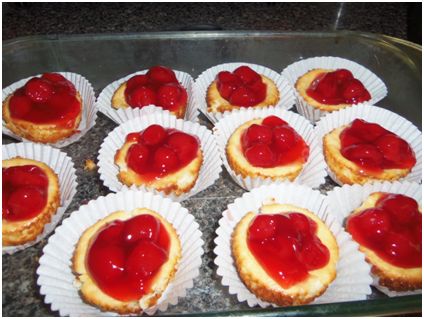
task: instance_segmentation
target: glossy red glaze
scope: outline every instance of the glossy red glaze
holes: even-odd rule
[[[280,166],[296,162],[305,163],[309,156],[309,147],[297,132],[283,120],[275,116],[270,116],[262,120],[262,124],[253,124],[242,133],[241,138],[242,151],[248,161],[252,166],[267,168]]]
[[[164,109],[172,111],[176,111],[185,106],[188,99],[187,92],[184,87],[180,85],[173,70],[162,66],[153,66],[145,75],[138,75],[134,76],[127,81],[127,85],[124,93],[125,99],[129,106],[135,108],[141,108],[150,104],[162,107]]]
[[[221,96],[232,104],[232,105],[245,107],[257,105],[258,104],[265,100],[267,87],[265,83],[262,82],[261,76],[249,67],[247,66],[241,66],[232,72],[224,71],[217,74],[217,87]]]
[[[168,259],[170,244],[169,234],[158,218],[151,215],[143,214],[124,221],[118,220],[108,223],[99,230],[91,242],[86,259],[86,265],[89,273],[100,289],[108,295],[121,301],[131,301],[138,300],[149,291],[151,283],[162,266]]]
[[[338,70],[331,72],[319,74],[314,80],[306,91],[307,94],[315,100],[323,104],[331,105],[346,104],[355,104],[367,101],[371,99],[371,95],[361,82],[359,80],[355,79],[351,72],[345,69],[338,69]]]
[[[81,111],[81,105],[76,96],[76,89],[72,83],[59,74],[53,73],[45,73],[41,78],[35,77],[31,79],[21,88],[15,91],[9,102],[9,109],[12,118],[38,124],[53,124],[57,126],[68,128],[74,126],[76,119]]]
[[[191,162],[197,155],[200,145],[197,138],[189,134],[173,129],[166,129],[159,125],[155,124],[150,126],[143,131],[138,133],[131,133],[127,135],[126,142],[137,142],[130,146],[126,157],[126,161],[129,167],[147,181],[157,179],[179,170]]]
[[[413,198],[398,194],[384,194],[376,203],[375,207],[367,209],[348,218],[346,224],[347,229],[354,239],[360,244],[372,250],[381,258],[392,265],[404,268],[410,268],[421,267],[422,263],[422,238],[421,234],[422,222],[422,217],[419,211],[417,202]]]
[[[288,288],[308,278],[309,271],[322,268],[328,264],[330,256],[328,248],[324,246],[316,234],[317,228],[317,224],[311,219],[303,214],[294,212],[283,213],[285,214],[261,215],[256,216],[252,221],[248,229],[247,238],[247,244],[254,257],[267,273],[271,277],[284,288]]]
[[[44,209],[47,202],[48,190],[48,179],[44,171],[37,166],[31,165],[25,165],[23,166],[16,166],[2,169],[2,218],[9,221],[20,221],[30,219],[35,217]]]
[[[381,126],[375,123],[370,123],[360,119],[356,119],[345,129],[340,133],[341,149],[341,154],[346,158],[355,163],[369,173],[379,173],[383,170],[396,168],[401,169],[411,169],[416,163],[415,153],[406,141],[395,134],[385,129]]]

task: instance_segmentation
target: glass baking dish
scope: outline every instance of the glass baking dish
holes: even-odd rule
[[[51,71],[68,71],[82,74],[91,82],[97,94],[108,84],[128,74],[160,63],[190,74],[195,78],[204,70],[215,65],[228,62],[247,62],[263,65],[280,72],[288,65],[300,59],[317,56],[337,56],[356,61],[377,74],[388,87],[388,96],[377,104],[393,111],[421,127],[422,121],[421,89],[422,83],[422,55],[421,46],[402,40],[382,35],[352,32],[289,33],[244,31],[240,32],[212,31],[185,31],[133,34],[100,34],[63,36],[57,35],[24,37],[3,42],[3,87],[28,76]],[[389,298],[374,289],[368,300],[340,303],[263,309],[250,307],[245,303],[241,303],[222,286],[214,263],[213,242],[219,218],[227,205],[243,194],[244,190],[237,186],[224,170],[218,181],[208,189],[182,203],[196,218],[200,225],[203,236],[205,253],[199,276],[185,298],[179,300],[178,304],[156,315],[174,315],[241,316],[245,315],[264,316],[288,315],[292,316],[351,315],[390,315],[421,312],[421,295]],[[46,240],[34,246],[11,256],[3,255],[3,316],[50,316],[59,314],[45,305],[36,282],[35,272]],[[101,182],[97,173],[83,170],[85,159],[96,159],[101,142],[117,124],[100,114],[95,126],[79,141],[63,149],[75,161],[79,185],[78,192],[66,213],[65,217],[89,200],[110,192]],[[321,189],[324,193],[336,185],[328,179]],[[3,135],[3,144],[15,142],[12,138]],[[211,128],[211,124],[201,115],[200,122]]]

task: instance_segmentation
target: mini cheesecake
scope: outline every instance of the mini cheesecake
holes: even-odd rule
[[[336,278],[336,264],[338,260],[338,246],[335,238],[326,225],[313,213],[303,208],[285,204],[268,204],[261,207],[258,215],[250,211],[242,218],[235,228],[232,237],[231,247],[236,267],[241,279],[248,289],[260,299],[280,306],[297,305],[307,304],[325,292],[329,285]]]
[[[133,185],[150,187],[168,194],[173,193],[178,196],[191,190],[195,184],[198,177],[203,160],[203,155],[198,138],[194,136],[178,130],[170,128],[165,128],[159,125],[155,124],[146,128],[145,130],[127,135],[125,142],[115,155],[115,163],[119,168],[118,179],[127,186]]]
[[[45,226],[56,212],[60,204],[60,193],[58,177],[50,167],[43,163],[38,161],[18,157],[2,161],[2,242],[3,246],[8,246],[21,245],[35,240],[39,234],[43,232]]]
[[[245,178],[250,177],[271,178],[274,180],[288,180],[293,181],[301,172],[309,156],[309,147],[303,139],[288,123],[276,116],[267,116],[269,117],[251,120],[243,124],[235,130],[229,139],[226,148],[226,153],[229,164],[234,171]]]
[[[181,257],[181,246],[179,238],[173,226],[158,213],[146,208],[138,208],[131,211],[117,211],[100,220],[85,231],[77,243],[72,262],[72,268],[77,280],[81,297],[88,303],[98,307],[103,311],[112,311],[122,314],[138,313],[155,305],[174,277]]]
[[[394,181],[399,179],[408,175],[416,163],[415,153],[409,144],[403,139],[394,133],[375,123],[371,123],[361,119],[356,119],[348,125],[337,128],[326,134],[323,139],[323,148],[325,159],[331,171],[342,184],[363,184],[375,181]]]
[[[145,74],[133,76],[127,81],[121,84],[112,97],[112,106],[117,109],[122,108],[141,108],[148,105],[155,105],[169,111],[179,118],[184,118],[186,112],[188,97],[186,89],[179,83],[173,70],[162,66],[154,66]]]
[[[276,105],[280,99],[280,93],[274,82],[269,78],[256,72],[247,66],[240,66],[232,72],[226,71],[222,71],[217,74],[216,78],[210,85],[207,91],[206,98],[207,108],[208,112],[221,113],[247,107],[261,108]]]
[[[33,77],[22,87],[18,89],[4,100],[2,110],[5,123],[7,128],[17,135],[29,140],[42,143],[53,143],[64,139],[76,133],[81,120],[82,112],[82,101],[79,93],[71,82],[61,75],[57,73],[46,73],[39,77]]]
[[[372,266],[372,273],[379,278],[379,284],[395,291],[404,291],[421,289],[422,281],[422,216],[421,209],[414,199],[404,195],[380,192],[376,192],[369,195],[360,206],[349,215],[346,221],[346,228],[356,242],[360,245],[359,249],[365,254],[367,260]]]

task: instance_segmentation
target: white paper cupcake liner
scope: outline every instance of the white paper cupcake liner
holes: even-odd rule
[[[340,224],[344,225],[345,220],[355,209],[359,207],[370,194],[376,192],[384,192],[402,194],[414,198],[421,206],[422,202],[422,187],[419,183],[405,181],[403,182],[385,182],[362,185],[345,185],[342,187],[338,187],[328,193],[328,199],[330,211],[336,216],[337,220]],[[413,291],[401,292],[392,291],[386,287],[379,285],[378,276],[371,274],[373,278],[373,286],[390,297],[417,294],[421,294],[421,289]]]
[[[203,252],[201,234],[198,224],[192,215],[180,204],[152,193],[137,191],[126,191],[100,197],[80,207],[78,211],[73,212],[70,217],[64,220],[62,224],[49,239],[48,244],[44,247],[43,252],[37,272],[38,278],[37,283],[40,287],[40,293],[45,296],[45,303],[50,304],[52,311],[59,311],[60,316],[113,316],[118,314],[111,312],[102,312],[97,308],[83,302],[74,283],[75,277],[71,268],[71,260],[76,245],[83,232],[89,227],[101,219],[118,210],[130,211],[136,208],[148,208],[162,215],[176,230],[180,240],[182,249],[182,256],[175,276],[156,305],[145,310],[146,314],[153,315],[158,309],[165,312],[169,305],[176,305],[179,298],[185,297],[189,288],[193,287],[193,280],[198,276]]]
[[[290,124],[303,138],[310,147],[310,152],[308,160],[305,164],[303,169],[294,182],[315,188],[324,183],[327,175],[326,170],[326,166],[322,152],[319,145],[319,140],[314,136],[312,124],[303,117],[295,113],[281,108],[270,107],[262,109],[243,109],[235,111],[230,114],[225,116],[218,122],[214,128],[214,134],[218,143],[222,160],[225,167],[234,181],[244,189],[249,190],[264,185],[274,184],[284,182],[282,181],[274,181],[270,178],[265,179],[259,177],[253,178],[249,177],[245,178],[233,171],[227,160],[226,151],[226,146],[229,139],[233,133],[239,126],[248,121],[257,118],[264,118],[270,115],[275,115],[281,118]]]
[[[311,70],[319,68],[326,69],[333,69],[333,70],[342,68],[350,70],[355,78],[359,79],[362,82],[369,92],[372,99],[366,102],[372,105],[383,99],[387,94],[387,89],[383,81],[368,69],[355,62],[345,59],[337,57],[326,57],[318,57],[310,58],[296,62],[286,67],[282,72],[282,76],[286,78],[293,88],[296,96],[296,107],[298,112],[313,122],[317,121],[323,116],[329,112],[322,111],[308,104],[299,94],[295,88],[295,85],[299,77],[300,77]]]
[[[134,108],[116,109],[112,107],[111,101],[114,94],[121,84],[127,81],[132,77],[136,75],[146,74],[149,70],[143,70],[128,75],[107,85],[102,91],[99,96],[96,103],[99,110],[115,122],[119,124],[143,115],[149,114],[153,111],[145,108]],[[195,122],[198,122],[198,111],[193,98],[192,94],[193,78],[187,73],[174,70],[176,76],[178,81],[187,91],[188,97],[186,112],[184,119]],[[151,107],[155,107],[160,111],[165,111],[164,109],[158,106],[151,105]]]
[[[141,131],[153,124],[158,124],[168,128],[173,128],[198,137],[203,154],[203,161],[198,178],[193,188],[187,193],[177,196],[173,192],[167,195],[152,188],[143,186],[137,187],[133,185],[129,188],[150,191],[154,193],[162,194],[162,196],[171,198],[177,201],[182,201],[194,195],[212,185],[219,176],[222,163],[220,158],[217,144],[212,132],[205,127],[195,123],[178,119],[174,116],[163,112],[156,112],[156,113],[141,117],[125,122],[113,130],[106,138],[101,146],[98,158],[98,162],[100,178],[109,189],[116,192],[124,189],[128,189],[129,187],[120,182],[117,176],[119,172],[119,168],[114,162],[114,157],[117,150],[121,148],[124,143],[127,134]]]
[[[408,142],[414,151],[417,162],[408,175],[398,181],[408,181],[420,183],[422,176],[422,134],[416,126],[404,118],[386,109],[371,105],[366,103],[362,103],[327,115],[320,120],[314,130],[314,135],[319,139],[321,148],[323,136],[336,128],[350,123],[355,119],[361,119],[381,125],[386,129],[396,134]],[[337,178],[333,172],[329,169],[327,164],[327,170],[330,177],[339,185],[343,185]]]
[[[358,300],[364,300],[371,292],[370,285],[372,281],[370,274],[370,266],[366,263],[364,255],[358,251],[358,246],[345,231],[328,209],[328,203],[326,197],[319,192],[308,187],[291,183],[262,186],[244,194],[229,205],[219,222],[219,227],[216,232],[218,236],[215,240],[216,246],[214,252],[217,256],[214,263],[218,266],[217,272],[222,278],[221,284],[229,287],[229,293],[237,295],[238,302],[247,302],[250,307],[259,306],[263,308],[271,305],[275,305],[262,301],[249,291],[240,279],[232,257],[231,248],[231,236],[234,229],[243,216],[249,212],[257,212],[262,205],[273,200],[278,203],[290,204],[305,208],[316,214],[329,228],[336,238],[339,248],[339,260],[336,267],[337,273],[336,279],[331,283],[325,293],[315,300],[313,304],[338,302]]]
[[[2,247],[2,253],[12,254],[19,251],[36,244],[50,234],[62,218],[62,217],[77,191],[77,179],[76,172],[72,159],[63,152],[46,145],[30,143],[15,143],[2,146],[2,159],[5,160],[19,156],[23,158],[36,160],[47,164],[56,174],[58,176],[60,188],[60,205],[56,212],[52,217],[50,222],[46,224],[43,231],[35,240],[22,245]]]
[[[60,74],[73,83],[76,89],[82,97],[82,114],[81,121],[77,129],[79,131],[69,137],[54,143],[44,143],[54,147],[61,148],[73,143],[77,141],[89,131],[95,124],[97,116],[97,110],[95,102],[95,95],[93,87],[89,81],[81,75],[69,72],[54,72]],[[25,85],[27,81],[35,76],[32,76],[16,82],[3,89],[3,101],[11,94],[21,87]],[[3,119],[3,124],[2,131],[3,133],[20,141],[28,142],[32,142],[15,134],[9,130]],[[43,74],[39,74],[34,77],[39,77]]]
[[[193,86],[193,95],[198,108],[212,123],[215,123],[225,115],[233,113],[229,111],[225,111],[224,113],[215,112],[208,112],[207,109],[206,96],[207,90],[210,85],[215,79],[218,73],[222,71],[232,71],[241,66],[248,66],[256,72],[269,78],[273,81],[279,90],[280,100],[276,106],[284,109],[288,109],[292,108],[295,102],[295,97],[293,88],[280,74],[264,66],[254,64],[237,62],[238,63],[229,63],[217,65],[206,70],[199,75]],[[246,109],[254,109],[254,107],[250,107]]]

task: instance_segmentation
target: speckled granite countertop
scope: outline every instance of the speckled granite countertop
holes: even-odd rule
[[[217,25],[226,30],[261,30],[290,31],[347,29],[379,33],[407,39],[407,5],[401,4],[283,4],[136,4],[26,4],[3,4],[3,40],[24,36],[43,34],[58,34],[139,32],[173,30],[178,30],[195,25]],[[47,241],[43,240],[39,244],[11,256],[2,256],[2,271],[3,285],[2,296],[3,316],[57,316],[58,312],[51,311],[48,305],[44,304],[37,285],[35,272],[41,252]],[[172,313],[178,313],[248,309],[247,305],[238,303],[235,297],[228,294],[228,290],[221,286],[213,260],[214,232],[204,232],[205,251],[199,277],[194,282],[195,288],[189,290],[187,297],[171,308]],[[109,193],[108,189],[101,184],[97,171],[89,172],[83,170],[85,159],[90,158],[95,160],[101,142],[116,125],[103,115],[99,115],[95,127],[79,141],[63,149],[74,161],[78,177],[78,192],[67,211],[65,217],[89,200]],[[229,203],[245,192],[233,182],[224,169],[220,178],[212,187],[181,203],[195,214],[201,230],[217,228],[219,216]],[[16,141],[3,135],[3,145]],[[334,184],[328,180],[326,188],[332,188]],[[100,92],[101,87],[95,85],[96,95]],[[210,124],[202,120],[210,128]]]

